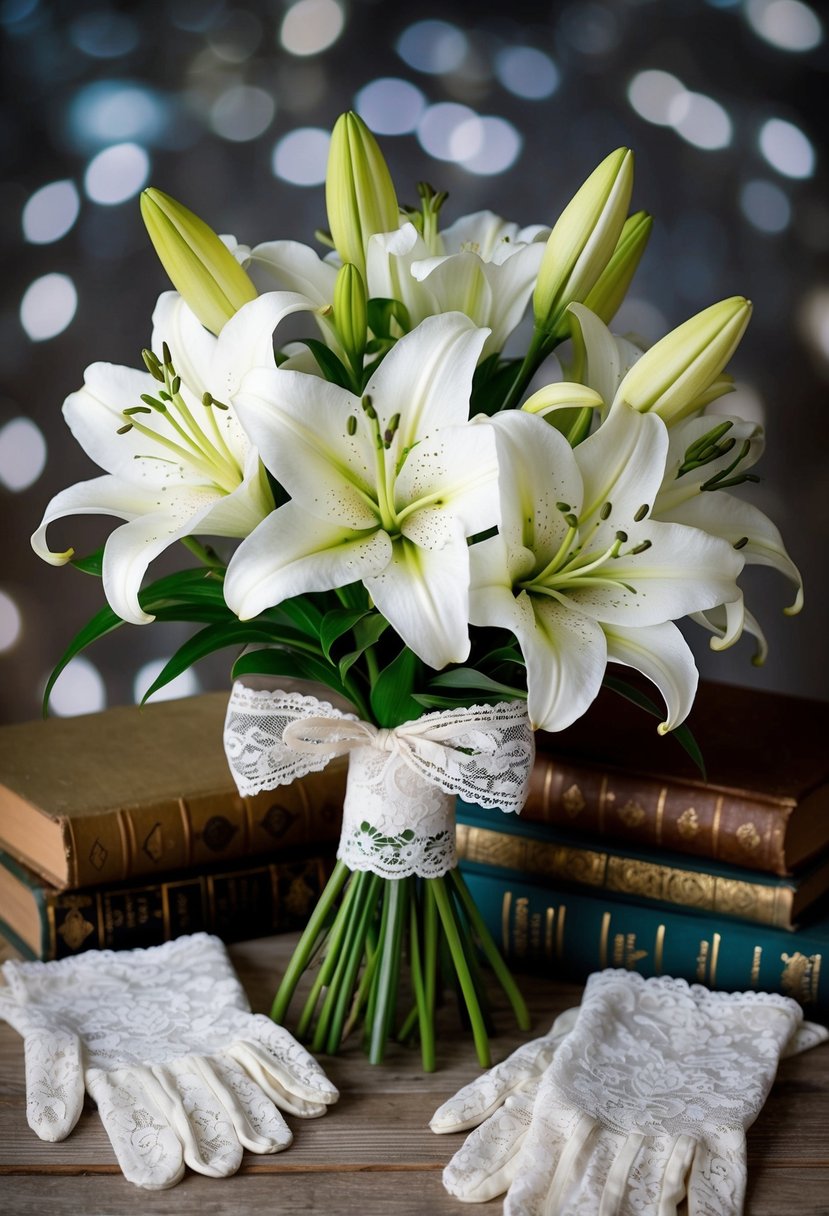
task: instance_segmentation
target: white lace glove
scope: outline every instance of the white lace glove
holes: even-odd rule
[[[431,1125],[436,1133],[476,1128],[444,1170],[444,1186],[461,1201],[482,1202],[506,1191],[504,1210],[510,1216],[608,1216],[634,1212],[641,1216],[670,1216],[688,1190],[690,1216],[730,1216],[741,1212],[746,1181],[745,1130],[759,1112],[773,1080],[779,1057],[804,1050],[829,1038],[826,1028],[802,1022],[802,1010],[787,998],[754,993],[723,995],[667,978],[647,980],[632,972],[606,971],[590,977],[581,1009],[562,1013],[547,1036],[524,1046],[436,1110]]]
[[[4,963],[2,970],[9,988],[0,992],[0,1016],[24,1037],[28,1123],[42,1140],[65,1139],[80,1117],[86,1089],[96,1103],[124,1176],[139,1186],[158,1190],[177,1184],[186,1165],[200,1173],[220,1178],[238,1170],[244,1147],[255,1153],[276,1153],[291,1144],[292,1135],[277,1107],[303,1117],[321,1116],[339,1095],[313,1058],[287,1032],[263,1015],[254,1015],[221,941],[204,933],[143,950],[89,952],[54,963]]]

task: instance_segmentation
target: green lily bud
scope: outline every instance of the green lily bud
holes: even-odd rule
[[[333,302],[333,318],[335,327],[343,348],[355,370],[362,368],[362,361],[367,338],[367,302],[365,284],[359,271],[353,264],[347,263],[339,270],[335,284]]]
[[[633,180],[633,153],[621,147],[611,154],[596,168],[561,214],[548,239],[533,298],[536,328],[551,335],[561,329],[561,337],[566,336],[567,326],[561,324],[565,310],[571,302],[583,302],[614,255],[627,215]]]
[[[626,220],[612,257],[585,298],[584,304],[608,326],[624,299],[647,244],[653,224],[653,218],[646,211],[639,211]]]
[[[205,327],[215,334],[219,333],[226,322],[246,303],[256,298],[258,294],[250,278],[221,240],[206,223],[177,201],[154,187],[142,191],[140,202],[142,217],[157,254],[173,285]]]
[[[352,111],[339,116],[332,133],[326,179],[326,203],[330,230],[334,245],[343,262],[353,263],[364,276],[367,244],[370,237],[376,233],[393,231],[399,227],[399,208],[391,176],[376,140],[366,124]]]
[[[698,411],[708,389],[716,382],[739,342],[751,316],[752,306],[744,297],[735,296],[710,306],[681,325],[649,349],[628,372],[619,387],[617,396],[641,412],[652,411],[658,414],[670,425]]]

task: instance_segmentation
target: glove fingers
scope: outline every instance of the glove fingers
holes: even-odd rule
[[[544,1071],[550,1062],[558,1045],[574,1025],[579,1009],[571,1009],[559,1015],[548,1035],[522,1045],[503,1061],[463,1088],[436,1110],[430,1122],[430,1129],[437,1134],[467,1130],[477,1126],[503,1104],[508,1097]]]
[[[596,1122],[573,1107],[562,1105],[534,1120],[526,1137],[516,1165],[515,1178],[505,1199],[503,1211],[506,1216],[562,1216],[570,1211],[573,1187],[580,1191],[588,1187],[600,1196],[612,1159],[612,1154],[602,1155]],[[583,1206],[581,1210],[599,1213],[599,1202],[597,1198],[592,1206]]]
[[[316,1060],[288,1031],[263,1015],[256,1015],[251,1022],[251,1031],[245,1035],[264,1048],[271,1067],[280,1084],[288,1093],[313,1105],[323,1104],[328,1105],[337,1101],[339,1093]]]
[[[132,1070],[121,1070],[108,1074],[100,1070],[89,1070],[86,1077],[88,1089],[97,1105],[102,1122],[124,1176],[135,1185],[148,1189],[167,1189],[181,1180],[185,1169],[181,1142],[158,1107],[149,1096],[139,1078]]]
[[[280,1109],[304,1118],[316,1118],[326,1113],[328,1105],[320,1100],[310,1101],[296,1093],[298,1086],[295,1077],[287,1072],[273,1056],[257,1043],[249,1042],[238,1042],[225,1049],[223,1054],[231,1059],[270,1099]]]
[[[227,1063],[219,1057],[201,1059],[199,1064],[205,1079],[219,1099],[230,1118],[237,1136],[244,1148],[255,1153],[274,1153],[285,1149],[292,1143],[293,1135],[273,1102],[243,1070]]]
[[[181,1141],[184,1160],[194,1171],[212,1177],[224,1177],[235,1173],[241,1163],[243,1150],[228,1113],[204,1078],[196,1060],[186,1057],[165,1065],[155,1065],[145,1078],[147,1087]]]
[[[27,1034],[24,1043],[27,1102],[27,1118],[29,1125],[42,1140],[53,1142],[64,1139],[75,1126],[82,1111],[85,1091],[81,1063],[79,1039],[73,1032],[36,1030]]]
[[[717,1152],[712,1151],[711,1147],[703,1143],[698,1144],[691,1168],[688,1186],[688,1216],[741,1216],[744,1206],[747,1175],[744,1133],[740,1130],[720,1129],[717,1141]]]
[[[536,1084],[530,1093],[518,1093],[507,1098],[503,1106],[497,1110],[468,1136],[463,1145],[450,1160],[443,1173],[443,1185],[450,1193],[465,1202],[484,1202],[507,1191],[515,1176],[521,1146],[531,1124]]]

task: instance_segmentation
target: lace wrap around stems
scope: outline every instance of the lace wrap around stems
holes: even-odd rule
[[[224,735],[226,755],[240,794],[247,795],[286,784],[313,771],[320,771],[335,755],[350,755],[339,857],[353,870],[368,870],[385,878],[438,877],[455,867],[454,795],[486,807],[518,812],[525,800],[534,754],[534,736],[522,701],[431,713],[392,729],[380,729],[315,698],[295,693],[254,691],[236,683],[229,702]]]

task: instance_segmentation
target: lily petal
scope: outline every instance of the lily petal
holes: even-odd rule
[[[527,665],[528,697],[528,712],[534,728],[552,731],[562,730],[581,717],[598,694],[606,665],[604,634],[600,626],[588,618],[569,611],[554,602],[533,601],[535,628],[516,633]]]
[[[596,543],[603,543],[603,533],[607,533],[608,543],[619,527],[629,529],[630,523],[643,505],[652,506],[663,480],[668,443],[667,428],[658,416],[638,413],[623,402],[614,406],[601,426],[574,451],[584,485],[584,492],[580,520],[585,523],[599,515],[606,503],[611,505],[610,513],[597,530]]]
[[[755,638],[757,645],[751,661],[754,666],[763,666],[768,654],[768,643],[762,628],[756,618],[744,605],[741,598],[740,603],[719,606],[701,613],[691,614],[690,619],[704,628],[714,635],[709,642],[712,650],[721,650],[727,648],[735,639],[735,617],[741,633],[747,633]]]
[[[788,555],[781,535],[775,524],[755,506],[723,491],[703,492],[668,511],[660,513],[660,518],[701,529],[722,539],[731,545],[740,545],[739,552],[745,563],[772,567],[796,587],[796,594],[793,604],[784,610],[788,616],[797,614],[803,607],[803,580],[798,568]]]
[[[196,532],[218,496],[218,492],[204,488],[187,486],[170,494],[163,510],[142,515],[115,529],[105,544],[103,560],[102,577],[104,592],[113,610],[125,621],[135,624],[146,624],[156,619],[142,610],[138,601],[138,592],[149,564],[175,541]]]
[[[585,366],[580,377],[586,385],[598,392],[609,409],[615,398],[619,385],[632,366],[641,358],[643,351],[631,341],[613,334],[600,318],[584,305],[579,303],[572,303],[568,310],[574,319],[577,327],[577,336],[584,348]]]
[[[310,591],[323,591],[342,586],[378,573],[388,565],[392,548],[390,538],[381,530],[361,531],[324,522],[313,517],[299,503],[289,502],[270,514],[242,543],[229,564],[224,585],[225,601],[241,619],[247,620],[290,597]]]
[[[582,578],[564,598],[576,609],[612,625],[649,626],[735,600],[739,593],[735,581],[743,566],[740,554],[724,541],[692,527],[646,521],[640,534],[651,543],[646,551],[635,553],[624,550],[596,573],[598,577],[609,580],[611,585],[591,584]],[[639,533],[630,535],[633,542],[638,539]]]
[[[496,524],[499,518],[498,475],[495,434],[491,426],[444,426],[429,438],[428,444],[420,445],[409,455],[395,483],[396,506],[401,509],[408,503],[424,500],[461,522],[464,535],[485,531]],[[401,531],[412,539],[416,539],[412,526],[414,518],[426,515],[423,509],[413,513],[410,524],[407,520]],[[433,549],[434,543],[425,546]]]
[[[152,316],[153,328],[151,348],[160,359],[162,352],[163,342],[167,343],[171,351],[176,370],[182,380],[198,398],[211,389],[208,377],[217,341],[216,337],[205,328],[177,291],[171,291],[160,294]]]
[[[41,523],[31,538],[32,547],[39,557],[53,565],[64,565],[74,554],[74,548],[61,552],[54,552],[48,546],[46,539],[47,528],[54,520],[77,514],[103,514],[130,520],[147,513],[150,509],[159,505],[157,492],[126,483],[122,479],[108,475],[78,483],[61,491],[51,499],[47,506]]]
[[[507,629],[515,634],[527,665],[528,711],[533,728],[554,731],[563,729],[582,715],[598,693],[606,666],[605,634],[597,623],[579,613],[570,611],[552,601],[542,602],[522,591],[517,597],[501,582],[504,556],[499,536],[472,547],[473,578],[470,594],[470,622],[475,625]]]
[[[91,365],[85,370],[83,387],[67,397],[63,406],[63,415],[73,435],[91,459],[108,473],[128,478],[134,476],[136,460],[146,455],[167,458],[171,454],[159,443],[134,429],[124,434],[118,433],[127,421],[122,410],[141,404],[141,395],[148,393],[154,395],[158,385],[148,373],[112,364],[99,362]],[[199,476],[193,472],[185,473],[176,468],[175,477],[180,480],[184,477],[193,482],[198,482]],[[157,414],[143,416],[151,430],[158,430]]]
[[[393,416],[399,415],[398,448],[411,447],[441,427],[468,421],[472,378],[488,332],[478,328],[463,314],[453,312],[427,318],[414,330],[400,339],[385,358],[367,386],[367,392],[373,400],[383,427],[387,426]]]
[[[302,294],[316,307],[325,306],[332,302],[338,266],[322,259],[313,249],[296,241],[281,240],[259,244],[251,250],[250,259],[252,267],[261,267],[277,284],[280,290]]]
[[[243,427],[251,438],[265,464],[290,494],[319,519],[334,519],[347,528],[365,529],[377,526],[377,514],[367,497],[372,487],[376,450],[363,424],[358,426],[353,436],[348,434],[348,417],[364,421],[360,399],[340,387],[319,378],[280,369],[256,369],[248,373],[234,402]]]
[[[245,305],[226,323],[216,344],[209,371],[210,381],[208,388],[221,402],[230,403],[240,387],[244,375],[254,367],[274,368],[273,335],[280,323],[288,316],[299,311],[309,311],[313,307],[305,296],[294,292],[269,292]]]
[[[519,411],[504,411],[493,419],[491,424],[496,436],[501,494],[501,532],[510,549],[524,547],[536,553],[538,567],[546,566],[557,551],[567,531],[560,504],[565,504],[568,511],[578,515],[581,509],[583,490],[582,480],[572,450],[564,437],[541,418]]]
[[[699,677],[692,653],[677,627],[669,622],[641,628],[605,627],[608,660],[630,667],[640,672],[655,684],[664,699],[668,717],[657,727],[660,734],[666,733],[682,723],[690,711],[696,693]]]
[[[378,609],[387,619],[403,641],[425,664],[439,670],[448,664],[465,660],[470,650],[468,631],[469,583],[469,551],[464,539],[456,533],[455,540],[436,550],[427,550],[402,537],[394,542],[391,561],[381,573],[371,577],[363,577],[364,584]]]

